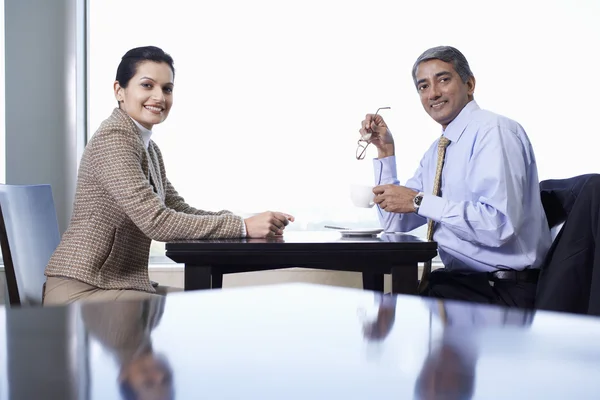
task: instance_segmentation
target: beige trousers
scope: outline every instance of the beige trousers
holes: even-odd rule
[[[48,277],[45,284],[43,304],[46,306],[51,305],[62,305],[78,301],[103,301],[126,300],[140,300],[150,298],[157,296],[164,296],[171,292],[183,291],[183,289],[165,286],[159,286],[155,288],[157,292],[156,294],[135,290],[112,290],[102,289],[82,282],[74,279],[58,277]]]

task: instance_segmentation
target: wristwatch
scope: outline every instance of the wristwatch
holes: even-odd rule
[[[423,199],[424,194],[423,192],[420,192],[414,197],[413,201],[413,205],[415,209],[415,213],[418,213],[419,208]]]

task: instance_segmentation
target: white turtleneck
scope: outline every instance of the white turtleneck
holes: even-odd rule
[[[146,149],[148,149],[149,143],[150,140],[152,135],[152,131],[146,128],[139,123],[134,119],[132,117],[132,120],[139,130]],[[243,224],[243,231],[242,233],[243,237],[247,237],[247,228],[244,219],[242,219]]]
[[[144,127],[134,119],[132,117],[132,120],[138,128],[141,134],[143,141],[145,145],[146,149],[148,149],[149,143],[152,133],[152,131]]]

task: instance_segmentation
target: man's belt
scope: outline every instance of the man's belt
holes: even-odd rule
[[[507,270],[500,270],[493,272],[488,273],[489,279],[494,282],[501,281],[526,282],[531,283],[537,283],[539,275],[540,269],[526,269],[521,271]]]

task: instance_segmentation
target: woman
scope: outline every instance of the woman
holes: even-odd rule
[[[44,304],[62,304],[81,299],[92,300],[135,299],[166,293],[166,288],[154,287],[149,279],[147,266],[151,240],[169,241],[178,239],[260,237],[282,234],[285,227],[294,217],[280,212],[266,212],[244,220],[228,211],[211,212],[191,208],[177,193],[167,178],[160,150],[150,138],[153,126],[167,119],[173,101],[174,71],[172,58],[161,49],[152,46],[132,49],[124,55],[118,68],[113,90],[118,104],[111,116],[103,122],[86,147],[80,165],[73,212],[70,224],[44,272],[47,277],[44,292]]]

